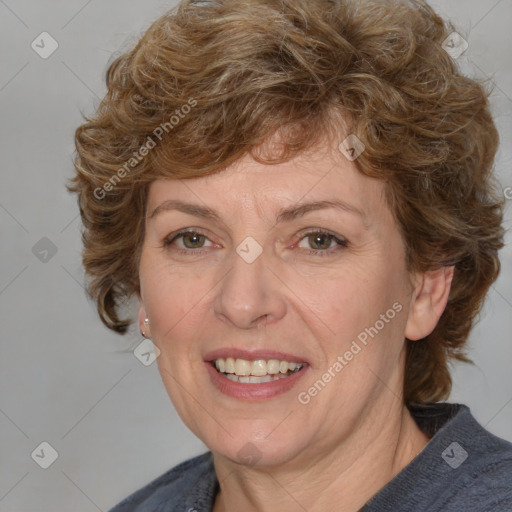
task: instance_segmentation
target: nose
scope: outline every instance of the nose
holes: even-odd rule
[[[218,293],[213,302],[213,312],[221,320],[227,322],[240,329],[249,329],[274,322],[284,317],[287,307],[282,284],[268,267],[265,254],[261,254],[254,262],[248,263],[234,251],[232,259],[232,266],[223,279],[218,289]]]

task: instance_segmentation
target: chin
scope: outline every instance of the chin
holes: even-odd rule
[[[263,436],[257,433],[250,435],[246,432],[240,432],[230,437],[226,432],[221,434],[222,439],[218,439],[210,444],[207,439],[203,440],[216,457],[222,457],[236,464],[255,467],[271,467],[284,465],[297,457],[303,450],[303,444],[299,438],[297,433],[293,434],[288,431],[279,436],[275,432],[268,435]],[[265,430],[267,432],[272,432],[273,427]]]

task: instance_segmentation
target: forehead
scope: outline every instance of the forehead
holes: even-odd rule
[[[277,212],[285,206],[322,201],[335,201],[346,204],[348,210],[358,210],[366,216],[371,216],[372,209],[378,214],[381,209],[385,207],[383,182],[366,176],[359,172],[353,163],[346,159],[341,153],[337,154],[326,150],[320,150],[306,154],[302,154],[286,162],[271,165],[258,162],[248,155],[224,170],[215,174],[197,178],[183,179],[158,179],[152,183],[149,190],[147,211],[149,216],[161,203],[171,200],[181,200],[223,211],[233,211],[252,210],[267,215],[272,211]]]

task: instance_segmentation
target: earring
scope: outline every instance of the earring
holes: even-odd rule
[[[140,333],[143,337],[147,339],[148,337],[145,333],[145,331],[144,330],[140,330]],[[146,317],[144,320],[144,324],[145,326],[149,326],[149,319]]]

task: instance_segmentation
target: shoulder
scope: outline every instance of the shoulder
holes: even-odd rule
[[[109,512],[165,512],[194,510],[198,512],[211,510],[216,493],[218,484],[215,474],[211,452],[187,460],[169,470],[123,500]]]
[[[431,439],[421,453],[392,480],[372,498],[362,510],[369,512],[385,510],[427,512],[495,512],[512,511],[512,443],[495,436],[478,423],[471,413],[468,407],[460,404],[437,403],[424,405],[412,408],[411,412],[419,427],[428,434]]]
[[[431,413],[431,418],[438,428],[426,449],[424,462],[429,464],[431,484],[437,491],[434,510],[453,511],[464,510],[478,512],[486,512],[512,510],[512,443],[498,437],[491,433],[478,423],[467,406],[458,404],[436,404]],[[439,420],[445,414],[446,421]]]
[[[458,505],[463,502],[467,504],[466,510],[491,512],[498,511],[512,511],[512,443],[498,437],[488,431],[476,421],[467,408],[459,427],[460,441],[454,441],[452,446],[448,446],[442,455],[445,461],[455,461],[450,468],[454,478],[455,487],[458,491],[445,501],[447,510],[458,510]]]

